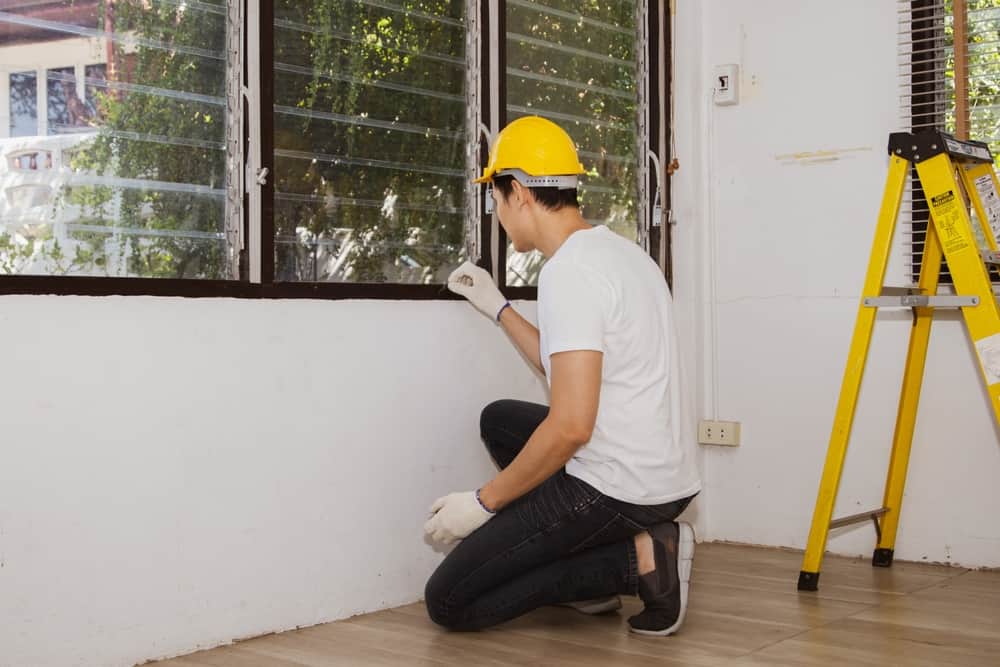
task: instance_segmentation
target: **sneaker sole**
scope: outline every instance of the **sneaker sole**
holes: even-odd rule
[[[662,630],[646,630],[636,629],[629,626],[629,630],[636,634],[651,636],[666,636],[674,634],[680,627],[684,621],[688,604],[688,594],[695,544],[695,538],[692,526],[686,522],[678,522],[679,534],[679,550],[678,571],[680,587],[681,606],[677,621],[671,626]]]
[[[586,615],[596,615],[618,610],[623,606],[619,596],[613,596],[605,599],[567,603],[563,603],[557,606],[568,607]]]

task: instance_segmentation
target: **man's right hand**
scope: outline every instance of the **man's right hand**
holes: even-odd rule
[[[495,285],[489,272],[467,261],[451,273],[448,279],[448,287],[452,292],[462,295],[479,310],[496,322],[501,309],[507,304],[507,300]]]

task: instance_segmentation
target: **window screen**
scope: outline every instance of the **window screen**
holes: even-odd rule
[[[463,2],[408,2],[404,5],[346,0],[286,0],[275,3],[274,50],[275,277],[276,281],[395,283],[440,283],[461,260],[464,250],[466,174],[466,33]]]

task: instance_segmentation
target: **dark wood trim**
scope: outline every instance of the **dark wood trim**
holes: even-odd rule
[[[483,127],[490,128],[491,92],[489,82],[489,76],[491,60],[491,45],[489,40],[490,28],[489,16],[490,0],[481,0],[479,7],[480,15],[480,52],[479,56],[480,66],[480,119]],[[480,185],[479,195],[480,237],[479,241],[480,255],[478,265],[491,273],[493,269],[492,262],[492,216],[485,215],[486,195],[486,188]],[[475,131],[479,138],[480,152],[480,165],[487,165],[489,157],[490,144],[477,127]]]
[[[654,97],[656,103],[651,110],[650,116],[654,119],[657,129],[655,134],[651,132],[658,142],[660,137],[664,137],[665,150],[661,154],[661,168],[664,173],[664,188],[661,205],[666,213],[672,210],[672,179],[668,168],[675,156],[672,153],[673,147],[670,140],[673,120],[671,116],[672,102],[671,92],[674,66],[672,44],[672,16],[668,2],[650,4],[654,9],[650,18],[654,24],[658,42],[659,25],[660,21],[659,10],[663,11],[662,19],[664,30],[664,52],[653,59],[657,68],[661,62],[664,69],[665,86],[662,100],[657,93]],[[672,224],[669,219],[664,221],[660,234],[664,235],[662,244],[657,240],[657,254],[661,245],[664,253],[663,262],[665,277],[670,288],[673,289]],[[659,79],[652,79],[653,71],[651,67],[650,77],[653,81]]]
[[[261,166],[268,170],[267,182],[261,189],[261,283],[267,285],[274,283],[275,268],[274,225],[274,196],[276,177],[274,159],[274,9],[274,0],[260,0],[260,90]]]
[[[662,65],[668,67],[667,54],[659,54],[659,15],[657,2],[650,2],[645,26],[648,37],[645,58],[648,69],[645,75],[649,109],[647,133],[650,147],[653,152],[661,157],[661,169],[665,169],[669,161],[667,155],[662,155],[659,146],[661,120],[660,113],[661,105],[659,97],[659,80],[662,56]],[[646,190],[649,198],[644,222],[647,226],[649,251],[654,260],[665,267],[665,272],[670,275],[666,263],[660,260],[660,248],[663,231],[662,227],[654,225],[656,221],[653,214],[655,194],[659,185],[656,168],[651,159],[639,156],[640,160],[645,159],[647,168]],[[667,202],[660,202],[665,207]]]
[[[452,293],[442,285],[323,283],[273,283],[269,285],[258,285],[237,281],[172,279],[40,276],[13,275],[0,278],[0,295],[24,294],[53,295],[108,296],[114,295],[207,298],[211,297],[256,299],[307,298],[331,300],[350,299],[422,300],[457,300],[463,298]],[[532,298],[520,295],[510,296],[514,298]]]
[[[537,300],[537,286],[523,286],[511,287],[505,286],[502,288],[502,292],[509,300]]]
[[[239,252],[239,280],[245,282],[249,280],[250,265],[251,261],[249,243],[251,228],[249,190],[243,182],[243,190],[241,194],[242,210],[243,247]],[[241,91],[240,98],[244,122],[242,122],[243,131],[240,141],[243,174],[241,176],[241,182],[245,179],[246,169],[249,160],[250,142],[249,124],[245,122],[250,113],[249,100]],[[248,42],[249,38],[248,19],[244,4],[241,14],[244,39],[242,45],[242,71],[241,84],[244,88],[249,89],[249,55]]]
[[[508,42],[506,35],[506,22],[507,4],[506,0],[498,0],[498,38],[500,42],[497,46],[496,52],[499,60],[498,108],[499,128],[505,128],[508,122],[507,109],[507,82],[506,73],[508,58],[507,54]],[[501,290],[507,293],[507,252],[509,240],[502,225],[498,225],[497,253],[498,261],[498,283]]]

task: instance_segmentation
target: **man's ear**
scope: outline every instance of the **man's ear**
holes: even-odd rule
[[[527,204],[531,195],[527,188],[516,179],[512,181],[512,195],[513,203],[520,207]]]

